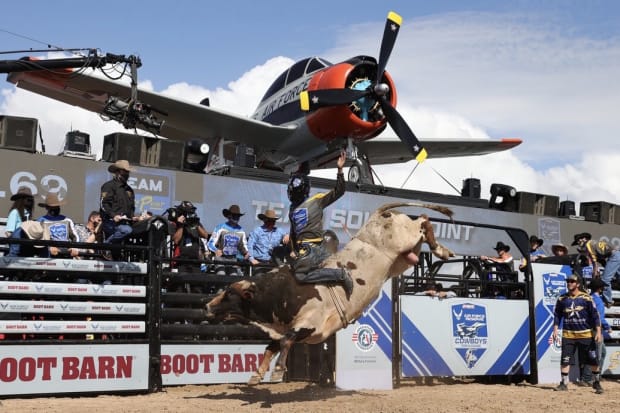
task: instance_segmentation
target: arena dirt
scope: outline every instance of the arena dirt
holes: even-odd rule
[[[241,385],[199,385],[167,387],[164,392],[133,395],[106,395],[87,397],[63,397],[7,398],[0,400],[0,412],[47,412],[51,413],[90,412],[223,412],[227,413],[250,412],[307,412],[311,413],[380,412],[491,412],[495,413],[506,412],[528,413],[548,411],[581,412],[603,412],[608,413],[620,411],[620,383],[616,380],[603,380],[605,394],[597,395],[589,388],[570,386],[568,392],[555,392],[550,385],[513,384],[509,385],[471,383],[458,380],[439,382],[435,379],[434,384],[403,383],[399,388],[389,391],[345,391],[332,388],[325,388],[312,383],[297,382],[263,385],[252,387]]]

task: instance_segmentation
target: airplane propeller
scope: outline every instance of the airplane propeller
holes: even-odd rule
[[[387,121],[401,141],[407,146],[418,162],[422,162],[427,158],[427,153],[415,135],[402,117],[391,104],[387,98],[389,91],[389,86],[381,81],[399,31],[403,17],[391,11],[388,15],[382,40],[375,82],[364,89],[352,89],[348,88],[334,89],[322,89],[310,91],[304,91],[300,93],[300,101],[302,110],[309,111],[331,106],[346,105],[364,98],[369,97],[378,102]]]

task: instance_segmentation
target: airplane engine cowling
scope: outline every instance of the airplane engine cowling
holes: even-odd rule
[[[309,129],[317,138],[327,141],[337,138],[349,137],[358,140],[364,140],[374,137],[383,131],[386,126],[386,120],[377,102],[368,98],[361,102],[353,102],[348,105],[333,106],[321,108],[307,114],[306,121]],[[366,56],[359,56],[345,62],[337,64],[319,72],[311,80],[308,85],[308,91],[324,89],[336,89],[341,88],[362,89],[372,84],[377,71],[375,58]],[[392,106],[396,106],[397,96],[393,80],[386,70],[382,80],[388,87],[389,91],[386,96]]]

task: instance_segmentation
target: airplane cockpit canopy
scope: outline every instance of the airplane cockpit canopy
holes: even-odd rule
[[[312,73],[316,71],[332,65],[333,64],[324,59],[317,57],[311,57],[299,61],[283,72],[271,85],[261,100],[263,102],[274,94],[279,90],[283,89],[286,85],[304,76]]]

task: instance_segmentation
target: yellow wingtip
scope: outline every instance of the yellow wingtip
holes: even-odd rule
[[[302,91],[299,95],[300,102],[301,108],[304,111],[309,111],[310,107],[309,106],[309,95],[307,91]]]
[[[391,10],[388,14],[388,20],[389,20],[399,25],[399,27],[402,23],[402,17],[398,14],[392,11]]]
[[[422,163],[427,158],[428,154],[426,150],[424,149],[422,149],[418,154],[415,159],[418,161],[416,162]]]

